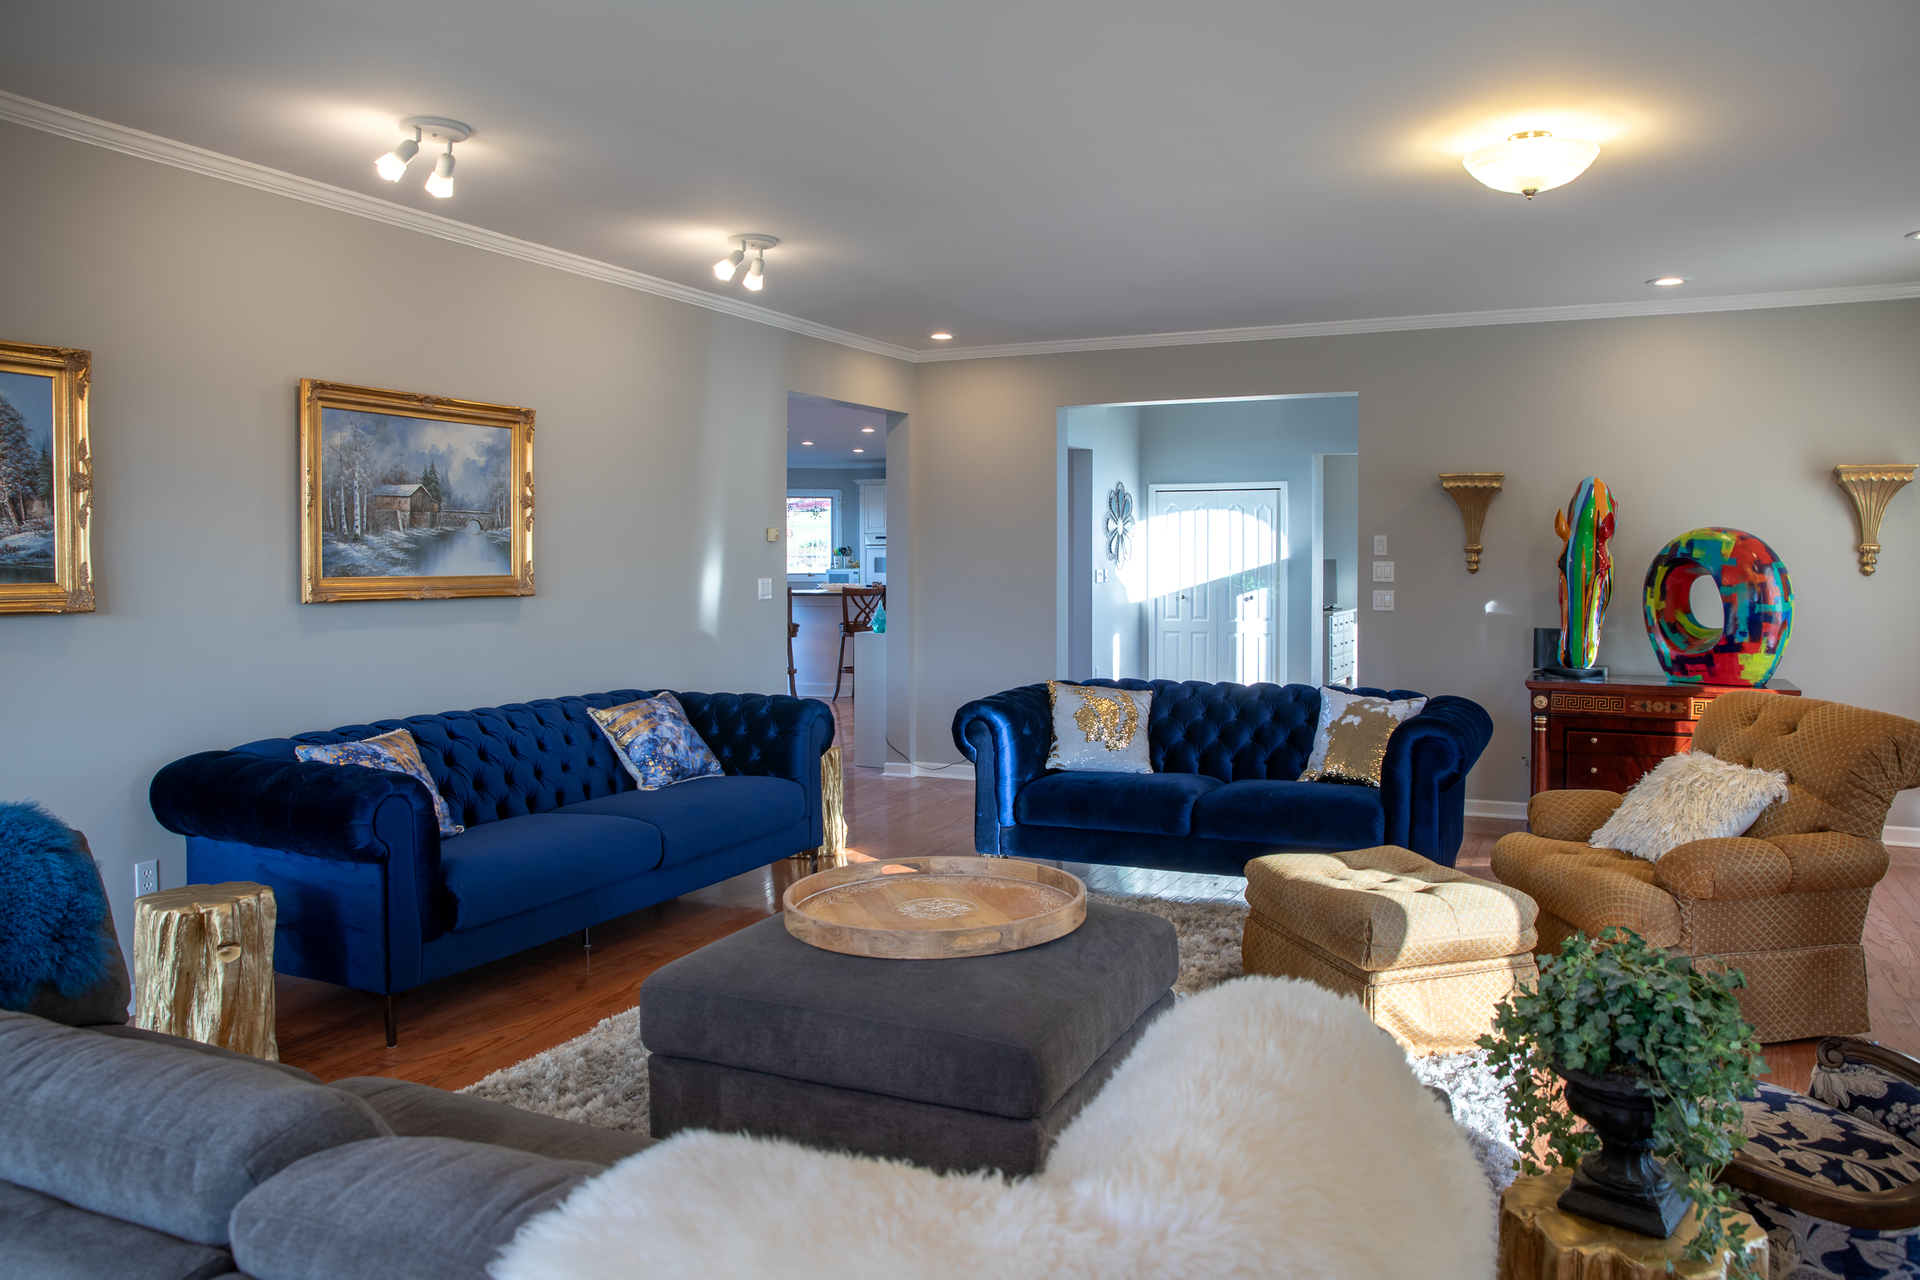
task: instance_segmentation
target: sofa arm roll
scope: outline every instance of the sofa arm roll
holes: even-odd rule
[[[1621,793],[1598,790],[1547,790],[1536,794],[1528,802],[1527,818],[1531,832],[1546,839],[1584,843],[1606,822],[1624,798]]]
[[[1052,719],[1045,683],[1012,689],[967,703],[956,712],[952,733],[957,748],[976,766],[976,848],[994,852],[978,843],[982,831],[992,827],[997,845],[997,828],[1015,826],[1014,800],[1023,785],[1044,773],[1052,738]]]
[[[1815,892],[1873,887],[1884,877],[1889,867],[1889,857],[1885,845],[1879,840],[1828,831],[1768,837],[1764,842],[1778,849],[1792,863],[1793,877],[1790,892]]]
[[[813,847],[823,840],[821,756],[831,747],[835,733],[832,711],[822,700],[781,695],[683,692],[674,691],[693,727],[714,752],[727,775],[784,777],[801,785],[808,809]]]
[[[1446,695],[1431,698],[1421,713],[1401,723],[1389,739],[1381,764],[1381,799],[1385,821],[1385,839],[1445,865],[1452,865],[1460,843],[1465,779],[1490,739],[1493,722],[1483,708],[1469,699]]]
[[[410,809],[414,848],[438,865],[439,823],[425,785],[405,774],[356,766],[268,759],[243,752],[205,752],[180,759],[159,770],[150,786],[150,804],[159,823],[174,833],[363,863],[387,861],[392,851],[376,829],[376,814],[391,801]]]
[[[1740,837],[1690,841],[1667,852],[1654,864],[1656,883],[1676,897],[1695,900],[1728,900],[1775,896],[1790,892],[1793,879],[1793,865],[1785,854],[1768,841]]]

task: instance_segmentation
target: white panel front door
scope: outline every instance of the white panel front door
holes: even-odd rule
[[[1148,591],[1153,601],[1151,676],[1158,679],[1251,683],[1276,681],[1285,664],[1280,628],[1285,570],[1279,556],[1284,508],[1284,489],[1154,489],[1147,534],[1149,565]]]

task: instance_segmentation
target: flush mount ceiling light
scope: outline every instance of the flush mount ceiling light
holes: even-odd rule
[[[1662,287],[1673,287],[1690,282],[1688,278],[1676,276],[1663,276],[1647,280],[1646,284]]]
[[[750,291],[759,292],[764,286],[764,252],[780,243],[779,237],[756,233],[747,233],[730,237],[741,246],[713,266],[715,277],[723,282],[730,282],[749,252],[755,255],[742,281],[743,286]]]
[[[420,150],[423,141],[446,146],[425,185],[429,193],[440,198],[449,198],[453,193],[453,144],[467,140],[472,134],[470,127],[461,122],[440,117],[423,116],[404,119],[400,123],[403,129],[412,131],[414,137],[401,140],[390,152],[376,159],[376,171],[383,179],[398,182]]]
[[[1916,230],[1905,234],[1903,238],[1920,241],[1920,230]]]
[[[1601,150],[1596,143],[1580,139],[1554,137],[1549,131],[1535,130],[1510,134],[1507,140],[1478,148],[1463,156],[1463,165],[1474,178],[1494,190],[1522,194],[1530,200],[1536,193],[1564,185],[1585,172]]]

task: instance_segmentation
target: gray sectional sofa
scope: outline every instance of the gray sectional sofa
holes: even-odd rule
[[[39,1280],[201,1280],[230,1276],[271,1280],[485,1280],[487,1264],[524,1221],[564,1199],[578,1183],[653,1143],[649,1137],[570,1123],[404,1081],[368,1077],[323,1084],[305,1071],[126,1026],[67,1026],[26,1013],[0,1010],[0,1276]]]

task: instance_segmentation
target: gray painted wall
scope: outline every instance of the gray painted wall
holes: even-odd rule
[[[1287,484],[1288,600],[1286,610],[1286,682],[1313,682],[1316,677],[1311,658],[1315,621],[1312,581],[1314,534],[1314,454],[1353,452],[1358,449],[1358,422],[1355,397],[1342,395],[1246,401],[1145,406],[1140,410],[1142,487],[1154,484],[1277,481]]]
[[[1144,676],[1144,621],[1145,559],[1143,538],[1144,496],[1140,470],[1141,410],[1138,406],[1095,405],[1074,407],[1066,413],[1068,447],[1091,449],[1093,456],[1093,491],[1091,532],[1094,568],[1107,572],[1106,580],[1092,585],[1092,674],[1107,678]],[[1134,501],[1136,522],[1131,555],[1123,564],[1107,559],[1106,520],[1108,497],[1117,483],[1123,483]],[[1119,658],[1117,669],[1114,658],[1117,643]]]
[[[1553,517],[1584,475],[1600,474],[1618,495],[1617,580],[1601,658],[1622,673],[1657,671],[1639,614],[1640,584],[1653,553],[1676,533],[1712,523],[1744,528],[1768,540],[1790,568],[1798,599],[1793,642],[1779,673],[1815,695],[1920,717],[1920,665],[1912,661],[1917,600],[1920,596],[1920,495],[1897,496],[1883,522],[1881,568],[1871,579],[1858,574],[1852,506],[1830,477],[1834,463],[1920,459],[1920,300],[1194,345],[924,364],[917,369],[915,472],[941,481],[915,488],[920,580],[940,586],[919,596],[917,719],[926,760],[957,759],[945,732],[957,707],[972,697],[1055,674],[1055,560],[1030,554],[1052,540],[1060,406],[1305,392],[1359,393],[1362,541],[1388,534],[1399,609],[1361,615],[1361,669],[1368,682],[1474,697],[1494,715],[1497,733],[1468,785],[1473,799],[1518,802],[1527,796],[1528,723],[1523,684],[1530,659],[1530,629],[1557,619]],[[1456,470],[1502,470],[1508,478],[1486,521],[1482,570],[1467,575],[1460,514],[1435,477]],[[1898,800],[1891,823],[1920,827],[1920,792]]]
[[[1323,459],[1322,520],[1322,558],[1338,560],[1337,581],[1326,583],[1323,588],[1323,603],[1352,608],[1358,604],[1360,583],[1357,570],[1361,561],[1359,535],[1359,460],[1357,454],[1328,454]]]
[[[784,691],[784,605],[756,599],[755,578],[782,579],[785,543],[766,543],[764,528],[783,525],[786,392],[912,410],[912,366],[17,127],[0,124],[0,171],[33,175],[0,201],[0,241],[11,246],[0,301],[0,335],[91,350],[96,503],[92,534],[100,604],[96,614],[0,617],[7,700],[0,750],[0,797],[38,799],[91,837],[125,938],[131,938],[131,864],[159,857],[165,886],[184,882],[183,843],[154,822],[145,797],[153,772],[175,757],[262,737],[397,715],[628,686]],[[536,597],[299,605],[297,584],[296,386],[302,376],[535,407]]]

